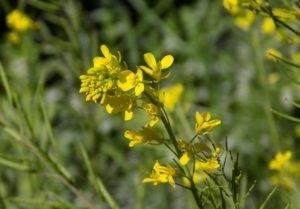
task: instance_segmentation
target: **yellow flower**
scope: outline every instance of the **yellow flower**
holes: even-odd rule
[[[195,132],[200,135],[201,134],[207,134],[211,132],[213,128],[221,124],[221,121],[218,119],[211,120],[211,116],[210,113],[206,112],[202,113],[196,112],[195,117],[196,119]]]
[[[118,57],[115,55],[111,54],[110,50],[109,49],[106,45],[101,45],[100,48],[101,51],[104,56],[105,57],[95,57],[93,60],[93,67],[96,68],[105,69],[108,73],[111,76],[118,75],[121,70],[124,70],[122,65],[121,64],[121,58],[120,53]]]
[[[135,102],[134,98],[128,95],[122,94],[116,94],[118,95],[110,96],[106,96],[105,99],[104,103],[106,110],[109,114],[114,114],[118,113],[123,112],[123,119],[126,121],[131,120],[133,116],[133,108],[135,104]]]
[[[212,172],[219,168],[220,166],[220,165],[216,157],[212,157],[214,158],[207,159],[206,161],[202,161],[196,160],[195,165],[195,170],[197,171],[201,170],[205,171]]]
[[[135,131],[128,130],[124,132],[124,137],[128,139],[130,141],[129,143],[129,147],[132,147],[139,144],[146,144],[154,142],[159,143],[162,141],[162,137],[161,135],[157,133],[157,131],[152,128],[148,126],[149,127],[143,127],[143,129],[142,130],[137,132]]]
[[[148,125],[152,127],[153,126],[158,122],[161,115],[161,113],[158,107],[155,105],[151,103],[144,103],[143,106],[143,108],[146,112],[150,118],[150,120],[146,126]]]
[[[174,175],[175,177],[176,175],[176,169],[169,165],[166,166],[160,165],[158,161],[157,161],[154,166],[149,178],[147,178],[143,179],[143,183],[152,183],[153,185],[157,185],[160,183],[169,183],[174,189],[175,187]]]
[[[271,60],[275,61],[277,60],[276,56],[277,57],[281,58],[282,56],[282,54],[277,50],[273,48],[269,48],[268,50],[267,48],[266,54],[265,52],[267,58]]]
[[[269,164],[269,169],[273,170],[277,170],[279,171],[281,170],[288,164],[290,160],[292,155],[291,151],[287,151],[284,153],[280,153],[282,152],[277,153],[275,157]]]
[[[79,92],[85,94],[86,98],[86,101],[92,101],[96,103],[100,103],[101,105],[105,106],[107,113],[114,114],[122,112],[124,120],[128,120],[132,119],[133,115],[133,108],[135,105],[135,99],[133,96],[127,95],[119,88],[117,83],[119,76],[121,72],[127,72],[126,68],[122,65],[121,61],[120,56],[118,57],[110,53],[110,51],[106,45],[101,45],[100,47],[103,57],[95,57],[93,60],[93,65],[87,72],[87,74],[80,76],[81,83],[81,87]]]
[[[264,17],[261,27],[261,29],[264,34],[271,34],[275,31],[276,27],[276,26],[272,18],[268,17],[266,17],[265,19]]]
[[[143,71],[152,77],[157,81],[159,81],[169,76],[169,72],[167,75],[162,76],[162,70],[165,69],[169,68],[172,64],[174,60],[173,56],[171,55],[167,55],[162,58],[163,59],[158,62],[158,64],[153,54],[151,53],[148,53],[144,54],[144,59],[148,66],[149,67],[143,66],[139,66]]]
[[[254,12],[250,11],[246,11],[246,12],[243,16],[239,16],[235,18],[235,24],[240,28],[245,31],[247,31],[254,21],[255,20],[255,16]]]
[[[135,92],[135,95],[138,96],[144,91],[143,77],[143,73],[142,70],[138,69],[136,74],[129,70],[122,71],[119,75],[118,86],[124,91],[128,91],[134,88]]]
[[[24,32],[35,28],[36,26],[36,25],[32,19],[18,10],[14,10],[6,16],[6,22],[8,27],[19,32]]]
[[[193,144],[181,139],[182,140],[178,140],[178,146],[181,152],[183,152],[183,154],[181,156],[179,161],[181,165],[185,165],[189,162],[191,157],[195,154],[203,151],[208,152],[210,152],[211,151],[209,147],[203,142],[201,141]]]
[[[162,88],[159,92],[159,96],[160,100],[164,105],[164,106],[168,111],[173,112],[175,107],[175,106],[180,99],[181,96],[183,91],[183,85],[179,83],[177,84],[166,88]]]
[[[224,8],[230,12],[230,13],[234,15],[238,14],[240,10],[238,5],[239,1],[237,0],[223,0],[223,4]]]
[[[17,32],[13,31],[11,33],[10,31],[7,35],[7,38],[11,43],[16,44],[20,42],[20,36]]]
[[[105,57],[95,57],[93,60],[93,67],[90,68],[85,75],[80,76],[81,83],[81,87],[79,92],[85,94],[86,98],[86,101],[93,101],[97,103],[103,104],[107,94],[114,95],[118,88],[116,80],[117,80],[118,76],[122,69],[121,60],[116,57],[116,56],[111,54],[109,50],[106,45],[101,45],[100,49]]]

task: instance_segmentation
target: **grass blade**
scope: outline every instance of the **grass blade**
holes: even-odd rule
[[[82,144],[80,144],[80,147],[82,155],[90,177],[90,180],[96,191],[99,196],[100,200],[103,197],[111,208],[114,209],[120,209],[120,208],[115,201],[108,191],[104,185],[102,181],[99,177],[97,177],[92,168],[92,166],[90,160],[86,151]]]
[[[271,198],[277,189],[277,187],[274,187],[272,191],[270,192],[265,200],[259,208],[260,209],[264,209],[267,203]]]

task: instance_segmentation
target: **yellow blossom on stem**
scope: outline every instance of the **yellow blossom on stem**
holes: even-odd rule
[[[239,8],[239,4],[238,6],[239,1],[237,0],[223,0],[223,4],[224,8],[232,14],[235,15],[239,13],[240,9]]]
[[[16,31],[20,32],[24,32],[35,28],[36,27],[36,23],[29,17],[25,14],[18,10],[13,10],[13,11],[9,13],[6,17],[6,22],[8,27]]]
[[[118,57],[112,54],[106,45],[101,45],[100,49],[103,55],[93,58],[93,66],[88,70],[86,74],[80,76],[81,83],[81,87],[79,92],[84,94],[86,97],[86,101],[92,101],[99,104],[103,105],[108,113],[113,114],[119,113],[123,112],[123,117],[125,121],[132,119],[133,115],[133,108],[135,107],[136,99],[134,96],[128,95],[123,92],[118,85],[118,81],[120,73],[129,71],[122,65],[120,55]]]
[[[291,151],[287,151],[283,153],[280,153],[282,152],[277,153],[275,157],[269,164],[269,169],[273,170],[277,170],[279,171],[288,164],[292,156],[292,155]]]
[[[235,18],[235,24],[240,28],[245,31],[247,31],[254,21],[255,20],[255,16],[254,12],[250,11],[245,11],[247,12],[243,15],[239,16]]]
[[[96,68],[104,69],[108,72],[110,76],[118,75],[119,74],[121,70],[125,70],[121,63],[121,57],[119,53],[118,57],[112,54],[111,53],[109,49],[106,45],[102,45],[101,44],[100,49],[103,55],[103,57],[95,57],[93,60],[93,67]]]
[[[129,70],[122,71],[119,75],[118,86],[124,91],[128,91],[134,88],[135,94],[137,96],[138,96],[144,91],[143,74],[142,70],[138,69],[136,74]]]
[[[265,17],[267,18],[264,18],[261,26],[261,29],[264,34],[269,34],[267,35],[274,33],[275,29],[276,31],[276,26],[273,19],[269,17]]]
[[[144,103],[143,106],[143,108],[146,112],[150,118],[150,120],[146,126],[149,125],[149,126],[153,126],[158,122],[161,115],[161,112],[157,106],[151,103]]]
[[[196,120],[195,130],[196,134],[207,134],[211,132],[213,128],[221,124],[221,121],[218,119],[211,120],[211,116],[210,113],[206,112],[202,113],[196,112],[195,116]]]
[[[196,160],[195,163],[195,170],[199,171],[200,170],[206,171],[208,172],[212,172],[219,168],[220,166],[220,165],[216,157],[211,157],[213,158],[208,159],[205,161]]]
[[[168,111],[173,112],[176,104],[177,104],[181,97],[183,90],[183,85],[179,83],[175,85],[169,87],[163,88],[159,91],[159,96],[160,100],[164,105],[164,106]]]
[[[162,75],[162,70],[169,68],[172,64],[174,60],[174,59],[172,55],[167,55],[162,58],[158,63],[152,53],[147,53],[145,54],[144,55],[144,59],[148,66],[139,66],[142,70],[156,80],[157,82],[164,78],[168,77],[169,73],[163,76]]]
[[[160,183],[169,183],[174,189],[175,187],[174,175],[175,177],[176,175],[176,169],[169,165],[164,166],[159,164],[158,160],[154,165],[152,172],[150,175],[150,177],[148,178],[143,179],[143,183],[152,183],[153,185],[157,185]]]
[[[161,143],[162,139],[162,137],[157,131],[152,128],[148,126],[149,127],[143,127],[143,129],[142,130],[137,132],[135,131],[128,130],[124,132],[124,137],[128,139],[130,141],[129,143],[129,147],[132,147],[137,145],[140,144],[157,143],[157,144]]]
[[[114,55],[112,55],[106,45],[101,45],[100,49],[104,56],[102,57],[95,57],[93,60],[93,67],[90,68],[85,75],[80,76],[81,83],[81,87],[79,92],[85,94],[86,98],[86,101],[93,101],[97,103],[103,104],[107,94],[113,95],[118,87],[116,82],[118,75],[122,69],[121,60]]]

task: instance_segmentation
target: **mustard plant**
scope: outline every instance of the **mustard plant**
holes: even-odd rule
[[[93,64],[84,74],[80,76],[81,86],[79,92],[83,94],[86,100],[103,106],[109,114],[121,114],[124,121],[129,121],[133,118],[135,114],[143,114],[147,115],[148,119],[139,130],[126,130],[123,135],[127,140],[130,148],[147,144],[151,146],[164,146],[172,155],[170,160],[163,162],[156,161],[148,175],[141,181],[144,183],[150,183],[155,186],[161,184],[168,184],[175,189],[178,186],[190,191],[194,198],[198,208],[233,208],[239,208],[240,203],[243,198],[239,193],[239,183],[241,176],[238,166],[238,162],[237,158],[230,154],[231,158],[231,173],[227,176],[225,169],[226,161],[228,154],[227,148],[224,149],[217,147],[210,137],[210,133],[221,124],[221,120],[213,118],[209,112],[196,112],[194,120],[194,136],[191,138],[179,138],[176,133],[169,113],[174,110],[174,107],[183,90],[183,86],[180,84],[165,88],[161,88],[163,81],[169,78],[172,71],[170,70],[175,58],[171,55],[166,55],[159,60],[150,52],[144,54],[144,58],[145,64],[137,66],[135,70],[127,65],[121,58],[121,52],[112,53],[106,45],[101,45],[100,49],[103,55],[94,57]],[[164,127],[165,131],[158,131],[160,126]]]

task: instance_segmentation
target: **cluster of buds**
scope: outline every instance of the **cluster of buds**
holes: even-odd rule
[[[13,43],[15,44],[20,42],[21,34],[34,29],[37,27],[37,23],[33,21],[30,17],[18,10],[13,10],[13,11],[9,13],[6,17],[6,22],[7,26],[11,29],[11,32],[8,33],[8,40]]]

